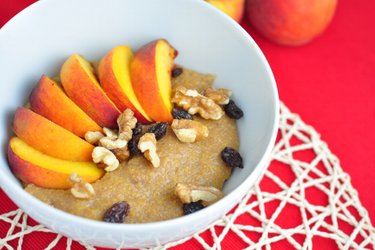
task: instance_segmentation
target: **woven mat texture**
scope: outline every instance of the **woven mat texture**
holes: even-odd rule
[[[281,103],[279,132],[276,144],[272,152],[271,161],[267,170],[242,201],[225,216],[206,229],[188,238],[161,246],[157,246],[153,249],[287,249],[318,249],[321,244],[332,249],[375,249],[375,230],[371,223],[367,211],[361,204],[356,190],[352,187],[349,176],[343,170],[337,157],[331,153],[325,142],[321,140],[319,134],[310,126],[304,123],[298,115],[291,113],[285,105]],[[58,234],[35,222],[13,204],[4,207],[4,203],[12,203],[1,191],[2,203],[0,207],[0,249],[99,249],[81,242],[77,242]]]

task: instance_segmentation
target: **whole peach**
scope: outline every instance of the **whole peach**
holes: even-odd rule
[[[334,14],[337,4],[337,0],[248,0],[246,8],[247,13],[247,17],[253,26],[266,37],[277,43],[285,45],[298,45],[307,43],[315,37],[322,33],[330,22]]]

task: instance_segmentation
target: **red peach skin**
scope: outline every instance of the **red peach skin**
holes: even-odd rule
[[[172,107],[171,100],[171,72],[173,65],[173,61],[177,54],[177,52],[165,39],[161,39],[150,42],[141,48],[135,53],[133,61],[131,63],[131,78],[134,90],[137,98],[148,115],[154,120],[158,122],[171,122],[173,118],[171,114]]]
[[[246,8],[247,12],[247,16],[249,20],[256,29],[266,37],[277,43],[285,45],[298,45],[306,43],[323,32],[333,17],[337,4],[337,0],[248,0]]]
[[[71,188],[67,178],[74,172],[78,174],[84,181],[92,183],[102,177],[105,172],[97,167],[93,162],[79,162],[67,161],[51,157],[40,152],[31,147],[17,137],[13,137],[9,142],[8,151],[8,161],[15,176],[27,184],[31,183],[44,188],[49,188],[62,189]]]
[[[61,69],[60,76],[64,90],[70,98],[98,124],[102,127],[115,128],[117,125],[116,121],[120,113],[120,112],[106,94],[99,84],[94,74],[92,66],[83,58],[80,55],[74,54],[66,60]]]
[[[94,148],[94,146],[67,130],[28,109],[21,107],[16,110],[15,116],[13,122],[13,129],[16,135],[28,144],[45,154],[61,159],[76,161],[91,161],[92,159],[91,155]]]
[[[80,137],[83,137],[87,131],[101,131],[101,127],[74,103],[64,92],[61,86],[47,76],[43,75],[38,84],[31,93],[29,100],[32,110],[46,118],[70,131]]]
[[[138,121],[144,124],[148,123],[152,120],[143,109],[134,92],[130,75],[130,63],[133,57],[132,53],[129,47],[125,46],[117,46],[110,51],[107,55],[103,57],[99,64],[98,72],[100,83],[107,95],[119,109],[122,112],[128,108],[132,110]]]

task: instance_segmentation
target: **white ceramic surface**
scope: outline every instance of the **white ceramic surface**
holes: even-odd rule
[[[183,238],[202,229],[229,211],[243,196],[264,170],[276,136],[278,119],[278,95],[274,78],[267,62],[262,53],[250,36],[236,23],[213,7],[201,0],[44,0],[36,3],[20,13],[0,30],[0,96],[1,118],[0,134],[3,145],[0,166],[0,183],[2,188],[14,202],[39,222],[62,234],[93,245],[108,247],[138,247],[151,246]],[[111,48],[119,44],[128,44],[134,49],[156,38],[166,38],[179,50],[178,63],[196,70],[217,75],[216,86],[230,88],[234,94],[233,98],[245,112],[245,117],[238,121],[241,144],[240,152],[244,157],[245,169],[236,169],[225,187],[226,196],[214,205],[188,216],[162,222],[132,225],[118,225],[95,221],[77,217],[48,206],[24,192],[20,184],[10,171],[6,157],[7,140],[11,134],[10,127],[13,114],[16,108],[26,102],[30,91],[35,85],[42,74],[56,75],[63,61],[71,54],[77,52],[92,60],[97,60]]]

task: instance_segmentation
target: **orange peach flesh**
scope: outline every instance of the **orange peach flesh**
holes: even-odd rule
[[[173,66],[173,60],[177,53],[173,47],[169,45],[167,41],[161,39],[149,43],[144,46],[135,53],[134,58],[131,64],[131,79],[135,93],[142,106],[148,115],[154,120],[158,122],[164,121],[169,122],[173,119],[171,113],[172,106],[171,101],[171,70]]]
[[[87,131],[101,131],[101,127],[96,123],[69,98],[64,92],[61,86],[48,77],[43,75],[35,89],[33,90],[29,99],[32,110],[46,118],[70,131],[80,137],[83,137]]]
[[[129,108],[133,111],[136,118],[142,123],[149,123],[151,120],[141,106],[134,92],[130,76],[130,63],[133,57],[130,47],[124,46],[117,46],[110,51],[100,62],[98,71],[99,75],[100,83],[102,87],[108,96],[114,103],[120,111],[124,111],[125,109]]]
[[[13,125],[13,129],[16,135],[26,142],[28,144],[45,154],[61,159],[75,161],[91,161],[92,159],[91,155],[94,147],[84,140],[65,129],[28,109],[24,108],[18,108],[15,114]]]
[[[81,162],[67,161],[51,157],[33,148],[17,137],[13,137],[9,142],[8,151],[8,159],[12,170],[17,177],[26,183],[32,183],[38,186],[46,188],[65,189],[70,187],[68,180],[69,174],[76,173],[87,182],[94,182],[104,175],[104,171],[91,162]]]
[[[60,75],[63,87],[69,97],[98,124],[102,127],[116,128],[116,119],[120,114],[120,112],[106,94],[99,84],[94,74],[92,66],[85,59],[78,55],[74,54],[66,60],[61,69]]]

